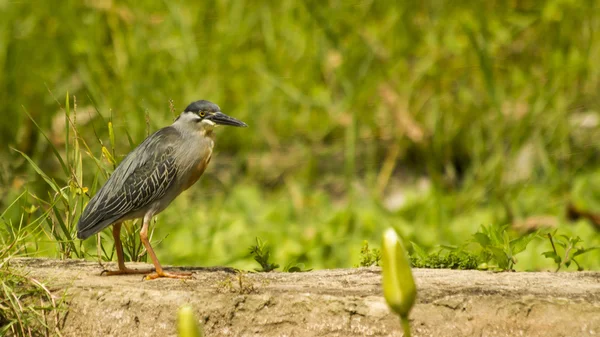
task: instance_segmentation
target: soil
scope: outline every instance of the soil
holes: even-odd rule
[[[140,275],[116,276],[99,276],[102,269],[97,263],[79,260],[27,259],[14,259],[13,264],[28,270],[31,276],[46,283],[58,296],[67,292],[68,310],[62,323],[61,332],[63,336],[176,336],[176,311],[183,304],[191,304],[207,336],[402,336],[399,319],[390,312],[382,296],[380,268],[367,268],[324,270],[299,273],[239,273],[229,268],[173,268],[193,272],[193,280],[162,279],[143,281]],[[432,270],[413,270],[418,287],[418,300],[411,314],[412,336],[587,336],[600,335],[600,272],[554,273],[498,273],[475,271]],[[144,264],[127,264],[136,268],[149,268]]]

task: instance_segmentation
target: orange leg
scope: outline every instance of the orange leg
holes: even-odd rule
[[[118,263],[118,270],[114,271],[110,271],[106,270],[101,273],[110,276],[115,275],[138,274],[147,274],[151,273],[154,269],[149,269],[139,270],[126,268],[124,261],[124,257],[122,243],[120,237],[121,223],[115,223],[113,226],[113,235],[115,243],[115,248],[117,253]]]
[[[146,215],[143,220],[143,224],[142,228],[140,232],[140,236],[141,240],[145,247],[155,267],[155,272],[146,276],[146,280],[150,280],[162,277],[170,278],[185,279],[190,279],[192,274],[190,273],[183,273],[165,272],[159,262],[152,248],[148,239],[148,229],[150,221],[153,216]]]

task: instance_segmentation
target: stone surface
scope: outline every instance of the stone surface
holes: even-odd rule
[[[190,303],[207,336],[402,336],[399,320],[389,311],[381,294],[380,268],[363,268],[313,271],[302,273],[239,273],[227,268],[173,268],[193,272],[193,280],[161,279],[143,282],[141,276],[99,276],[102,269],[97,263],[78,260],[27,259],[14,259],[12,265],[27,270],[31,276],[46,283],[51,290],[59,296],[66,291],[69,311],[63,319],[62,336],[176,336],[176,312],[180,306]],[[411,312],[412,336],[600,336],[600,272],[554,273],[497,273],[477,271],[433,270],[413,270],[419,290],[417,303]],[[136,268],[149,268],[144,264],[127,264]]]

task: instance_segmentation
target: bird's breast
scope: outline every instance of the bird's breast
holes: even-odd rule
[[[190,173],[188,177],[184,183],[184,189],[187,189],[197,182],[198,180],[204,172],[210,161],[211,160],[214,143],[211,139],[206,139],[206,142],[200,147],[204,149],[199,153],[197,158],[195,158],[195,163],[190,169]]]

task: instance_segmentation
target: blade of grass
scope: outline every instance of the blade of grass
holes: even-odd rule
[[[65,103],[65,111],[64,115],[65,119],[65,147],[66,163],[70,163],[69,145],[70,139],[69,134],[70,136],[70,125],[69,121],[70,117],[70,108],[69,93],[67,90],[66,94]]]
[[[63,220],[61,216],[61,212],[55,207],[57,206],[53,206],[54,213],[60,227],[66,238],[66,239],[65,243],[69,245],[74,253],[79,257],[81,257],[77,253],[76,248],[74,244],[74,239],[71,235],[71,232],[66,225]]]
[[[63,159],[54,145],[43,130],[42,129],[28,112],[25,108],[26,107],[22,106],[23,109],[26,114],[35,126],[40,133],[46,140],[50,146],[51,149],[55,156],[58,160],[65,175],[66,176],[70,176],[68,167],[65,163]]]
[[[13,150],[21,154],[29,163],[33,168],[48,184],[56,193],[61,194],[63,194],[62,193],[56,182],[44,173],[42,169],[26,154],[14,148],[10,148]]]

